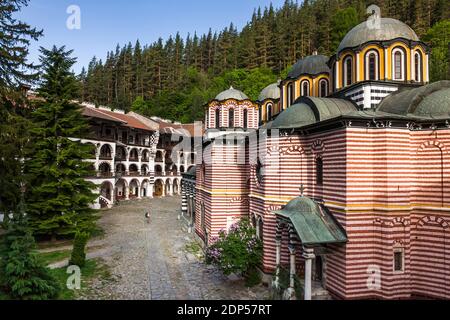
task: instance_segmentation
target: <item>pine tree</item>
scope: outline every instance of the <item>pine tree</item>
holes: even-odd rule
[[[89,163],[85,162],[92,150],[91,146],[69,139],[81,137],[88,131],[88,124],[81,115],[80,106],[71,101],[77,96],[77,82],[70,70],[76,60],[70,57],[72,51],[65,51],[65,47],[58,48],[54,47],[50,51],[41,47],[41,62],[43,66],[43,77],[39,91],[40,96],[45,100],[32,115],[35,126],[32,130],[34,136],[33,149],[26,164],[32,187],[28,197],[30,227],[35,235],[58,236],[71,236],[79,229],[88,231],[95,230],[95,211],[89,207],[97,197],[93,192],[95,185],[84,178],[90,174]]]
[[[8,219],[8,213],[16,210],[20,197],[20,186],[23,181],[22,170],[20,159],[23,158],[23,150],[28,141],[28,132],[29,124],[25,118],[29,109],[22,108],[25,102],[24,97],[18,90],[18,85],[35,80],[36,74],[26,72],[25,70],[33,72],[37,69],[31,64],[27,63],[28,46],[31,40],[37,40],[43,33],[18,20],[12,16],[29,3],[25,0],[2,0],[0,6],[0,114],[0,213],[5,213],[5,223]]]
[[[42,31],[38,31],[36,28],[32,28],[27,24],[17,20],[12,16],[16,13],[24,6],[28,6],[28,0],[2,0],[0,4],[0,24],[1,28],[0,35],[0,90],[17,85],[19,83],[27,83],[35,79],[35,74],[29,74],[24,72],[24,70],[37,70],[33,64],[27,62],[28,48],[31,40],[36,40],[42,35]]]
[[[15,300],[47,300],[57,298],[60,288],[59,283],[52,277],[47,269],[42,263],[35,252],[35,241],[27,225],[27,220],[24,213],[23,198],[18,209],[20,211],[14,214],[14,218],[8,226],[7,232],[2,239],[0,246],[0,290],[8,295],[8,297]]]

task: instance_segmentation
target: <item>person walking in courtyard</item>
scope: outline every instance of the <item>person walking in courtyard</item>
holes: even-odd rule
[[[146,211],[145,216],[146,219],[148,224],[150,224],[150,212],[148,211]]]

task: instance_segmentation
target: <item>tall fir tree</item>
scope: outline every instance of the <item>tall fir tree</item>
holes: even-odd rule
[[[21,83],[27,83],[35,79],[35,74],[25,73],[24,70],[36,70],[35,66],[27,61],[28,49],[31,40],[37,40],[42,34],[42,32],[15,18],[14,15],[21,10],[23,6],[28,6],[28,0],[2,0],[0,3],[0,68],[0,90],[4,90],[9,87],[13,87]]]
[[[27,61],[28,49],[30,41],[38,39],[43,33],[23,22],[18,20],[14,17],[22,8],[28,4],[28,0],[2,0],[0,4],[0,102],[0,213],[5,213],[5,223],[8,219],[8,213],[16,211],[20,196],[20,186],[23,181],[23,176],[21,170],[21,160],[23,156],[23,151],[28,141],[28,132],[29,124],[25,117],[29,109],[23,108],[25,101],[23,94],[18,90],[20,84],[31,82],[36,79],[36,67]]]
[[[43,68],[42,82],[38,92],[44,100],[33,114],[33,119],[35,126],[32,130],[34,147],[26,164],[27,172],[30,176],[32,187],[27,198],[29,206],[29,224],[34,234],[54,237],[59,236],[73,236],[77,230],[91,231],[95,230],[96,211],[89,207],[98,196],[93,192],[95,185],[84,178],[91,174],[90,164],[84,161],[89,158],[93,147],[70,138],[82,138],[90,128],[82,115],[80,106],[72,101],[78,94],[77,80],[70,70],[77,59],[71,57],[72,51],[66,51],[64,46],[60,48],[54,47],[50,50],[41,48],[41,61]]]
[[[24,209],[23,198],[17,212],[12,220],[8,225],[7,231],[0,242],[0,290],[9,298],[15,300],[43,300],[56,299],[61,288],[59,284],[42,262],[37,255],[35,241],[28,226],[27,219]]]

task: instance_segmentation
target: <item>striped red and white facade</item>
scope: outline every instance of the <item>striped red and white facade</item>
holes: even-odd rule
[[[364,80],[359,79],[349,84],[346,89],[361,92],[363,100],[379,93],[383,95],[367,108],[360,105],[361,96],[347,96],[338,88],[334,88],[330,98],[298,98],[293,105],[283,111],[271,122],[258,129],[252,125],[242,126],[241,116],[230,125],[227,111],[230,105],[252,105],[246,95],[234,89],[223,92],[207,106],[206,133],[203,145],[203,164],[197,164],[195,203],[196,207],[195,232],[208,246],[217,235],[242,217],[250,218],[254,223],[263,242],[262,272],[273,276],[277,267],[277,217],[274,213],[302,194],[324,205],[345,230],[348,242],[344,244],[328,244],[314,249],[313,281],[320,282],[330,295],[339,299],[407,299],[418,297],[450,299],[450,116],[450,82],[427,84],[422,81],[400,83],[388,79]],[[283,230],[281,245],[281,266],[290,266],[289,231]],[[304,274],[304,249],[300,244],[295,252],[296,270],[299,275]],[[260,123],[257,105],[252,113],[246,113],[246,124]],[[394,37],[385,41],[395,46],[404,40]],[[379,86],[394,85],[398,92],[385,91]],[[387,61],[387,67],[394,69],[396,61]],[[368,39],[360,46],[369,46],[375,39]],[[367,90],[367,82],[378,85]],[[219,135],[212,131],[221,128]],[[358,49],[346,48],[352,52]]]
[[[279,209],[298,196],[301,184],[305,189],[305,195],[323,202],[346,230],[349,241],[345,246],[329,246],[333,254],[322,257],[326,266],[326,288],[334,297],[346,299],[367,298],[396,299],[417,296],[427,296],[439,298],[450,298],[450,169],[450,155],[447,148],[450,144],[450,130],[428,131],[413,131],[409,129],[368,127],[360,128],[350,126],[334,130],[307,135],[281,133],[275,136],[268,135],[260,145],[263,179],[258,179],[256,164],[250,164],[248,149],[243,164],[236,163],[236,156],[245,148],[245,144],[211,142],[211,156],[197,170],[197,186],[196,203],[197,211],[196,232],[202,239],[207,235],[210,240],[241,217],[259,218],[263,223],[264,262],[263,271],[269,274],[274,272],[276,267],[276,217],[272,212]],[[323,186],[316,185],[316,160],[319,156],[323,161]],[[402,271],[394,271],[394,252],[403,252],[404,266]],[[289,265],[286,235],[283,240],[282,264]],[[371,286],[372,273],[380,274],[379,283]],[[302,273],[301,252],[298,252],[298,271]]]

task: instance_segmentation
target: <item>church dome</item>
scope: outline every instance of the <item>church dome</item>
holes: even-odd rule
[[[356,105],[352,102],[348,100],[335,98],[300,97],[296,103],[285,110],[273,121],[272,128],[285,129],[299,128],[305,126],[329,119],[335,118],[343,115],[352,113],[357,111]]]
[[[403,38],[408,40],[419,41],[417,34],[406,24],[398,20],[390,18],[380,18],[380,27],[375,29],[370,21],[365,21],[358,25],[348,32],[338,47],[338,53],[347,48],[354,48],[370,41],[386,41],[398,38]]]
[[[280,93],[279,82],[271,84],[262,90],[258,98],[258,101],[263,101],[267,99],[270,99],[275,100],[280,99]]]
[[[382,112],[404,116],[408,116],[424,118],[446,119],[450,117],[450,81],[444,80],[416,88],[410,89],[403,89],[385,98],[381,103],[377,109],[378,112]]]
[[[323,73],[330,73],[330,69],[327,63],[329,59],[327,56],[321,55],[311,55],[299,60],[293,67],[291,71],[288,74],[288,78],[297,78],[303,75],[317,75]]]
[[[230,99],[241,100],[247,100],[249,99],[247,95],[246,95],[242,92],[236,89],[234,89],[231,85],[230,89],[226,90],[222,92],[216,96],[215,100],[222,101]]]

